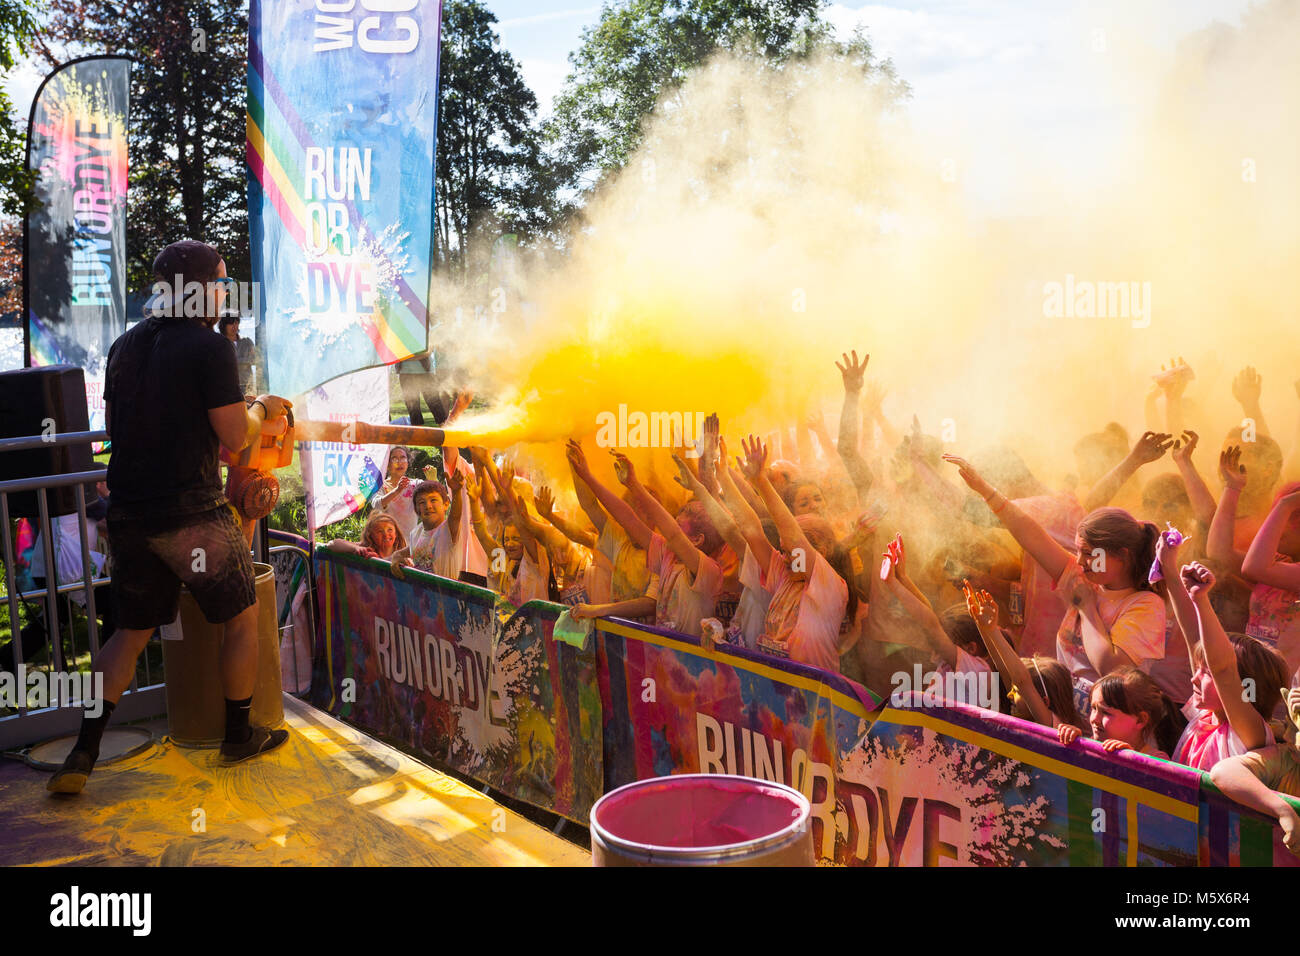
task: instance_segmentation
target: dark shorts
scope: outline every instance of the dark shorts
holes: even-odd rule
[[[136,630],[150,629],[170,623],[178,617],[180,585],[188,587],[205,618],[213,624],[226,623],[256,602],[255,580],[250,550],[230,506],[223,506],[163,528],[136,520],[109,520],[108,529],[112,552],[112,586],[118,613],[118,627]]]

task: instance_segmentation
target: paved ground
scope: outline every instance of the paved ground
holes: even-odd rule
[[[292,737],[279,751],[230,769],[217,766],[216,750],[186,750],[161,741],[142,754],[95,770],[81,796],[51,796],[44,788],[48,774],[16,761],[0,760],[0,865],[302,865],[327,866],[590,865],[588,852],[548,832],[459,781],[433,769],[286,695],[286,721]]]

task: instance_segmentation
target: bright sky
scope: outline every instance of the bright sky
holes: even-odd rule
[[[966,181],[973,198],[992,211],[1016,214],[1026,200],[1009,178],[1012,165],[997,162],[998,149],[1037,151],[1057,169],[1105,176],[1106,147],[1138,120],[1142,103],[1125,101],[1124,87],[1137,72],[1147,75],[1174,51],[1179,39],[1216,21],[1234,25],[1250,0],[1050,0],[902,0],[892,3],[832,3],[826,15],[845,35],[864,25],[879,57],[889,57],[914,91],[908,109],[914,128],[926,138],[959,145],[971,155]],[[561,0],[489,0],[505,48],[517,57],[544,113],[568,74],[567,54],[578,45],[583,27],[598,22],[600,5]]]
[[[1107,146],[1140,116],[1140,102],[1124,103],[1124,86],[1136,72],[1147,73],[1172,52],[1180,38],[1217,20],[1235,25],[1248,0],[933,0],[899,0],[893,3],[834,3],[827,16],[844,33],[864,24],[879,56],[892,58],[900,75],[914,88],[908,110],[916,131],[940,144],[947,142],[972,155],[964,178],[974,198],[992,210],[1014,214],[1019,208],[1016,184],[1008,180],[1011,164],[998,164],[999,150],[1038,151],[1055,168],[1102,171],[1108,158]],[[496,16],[503,44],[517,59],[545,114],[568,73],[568,55],[579,44],[582,28],[598,22],[600,5],[579,0],[486,0]],[[4,80],[17,109],[25,116],[40,76],[33,68],[19,68]]]

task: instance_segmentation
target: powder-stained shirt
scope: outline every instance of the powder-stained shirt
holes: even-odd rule
[[[1148,672],[1152,663],[1163,658],[1165,651],[1165,605],[1161,597],[1154,592],[1131,589],[1111,590],[1100,588],[1098,592],[1097,607],[1115,648],[1125,653],[1139,669]],[[1057,633],[1057,658],[1070,670],[1072,677],[1094,682],[1103,676],[1096,671],[1088,657],[1083,644],[1081,614],[1078,608],[1070,607]],[[1056,583],[1057,589],[1064,595],[1071,595],[1076,579],[1084,574],[1076,562],[1069,562]]]
[[[1245,633],[1262,641],[1282,655],[1294,683],[1296,671],[1300,666],[1300,592],[1257,582],[1252,590],[1250,598],[1250,614]],[[1290,563],[1290,557],[1278,553],[1276,561]]]
[[[694,636],[702,634],[701,620],[713,616],[722,577],[721,570],[715,561],[706,555],[700,555],[697,573],[693,576],[667,545],[665,538],[655,532],[647,550],[648,565],[656,570],[645,595],[656,599],[656,625]]]
[[[765,580],[772,593],[765,624],[764,642],[784,646],[790,659],[838,673],[840,633],[848,602],[848,587],[820,553],[812,549],[813,565],[803,581],[796,580],[780,551],[773,555]]]
[[[608,558],[612,565],[611,593],[613,602],[620,602],[639,598],[646,595],[651,573],[646,552],[633,542],[615,520],[607,518],[597,543],[598,550]]]

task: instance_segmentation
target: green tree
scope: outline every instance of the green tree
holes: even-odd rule
[[[830,24],[822,16],[827,0],[629,0],[604,6],[599,23],[584,30],[580,47],[570,57],[571,70],[546,131],[555,167],[553,176],[568,189],[568,211],[576,210],[584,198],[608,174],[621,168],[643,139],[645,119],[657,108],[672,111],[675,92],[692,72],[719,50],[754,58],[776,68],[803,61],[818,52],[842,55],[861,67],[867,81],[881,86],[888,103],[908,96],[908,86],[897,78],[891,61],[876,59],[864,31],[847,40],[837,40]]]
[[[26,115],[17,114],[6,92],[0,88],[0,212],[11,216],[25,213],[31,200],[35,177],[26,167]],[[26,0],[0,0],[0,72],[7,73],[26,55],[33,41],[38,39],[38,25]]]
[[[245,165],[244,161],[248,7],[244,0],[53,0],[46,34],[64,46],[65,57],[97,52],[126,54],[133,58],[130,136],[127,246],[129,287],[142,288],[152,280],[152,259],[163,246],[182,237],[207,241],[223,252],[231,276],[247,277],[249,268]]]
[[[525,240],[545,227],[548,201],[539,132],[534,120],[538,102],[524,82],[515,59],[500,46],[495,17],[480,0],[452,0],[444,6],[439,79],[440,93],[436,171],[436,264],[442,271],[465,282],[489,253],[493,242],[503,233],[512,233]]]

